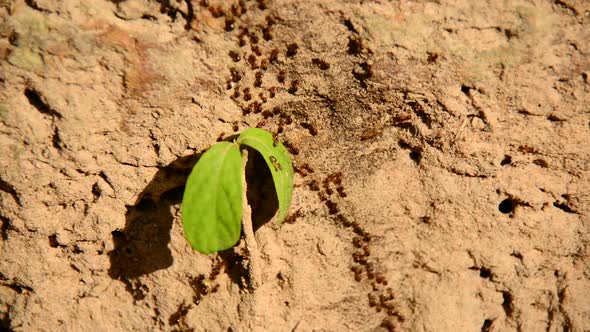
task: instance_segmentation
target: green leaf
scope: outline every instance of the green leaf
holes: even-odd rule
[[[288,152],[285,148],[282,143],[273,141],[273,137],[271,133],[262,129],[256,128],[249,128],[240,134],[237,140],[240,145],[244,145],[252,148],[259,152],[264,158],[271,172],[277,195],[279,206],[279,210],[278,223],[282,222],[287,215],[291,203],[293,187],[293,177],[294,173],[292,164]]]
[[[193,248],[202,253],[207,254],[230,248],[239,240],[241,229],[242,201],[242,163],[239,145],[228,142],[221,142],[216,144],[204,153],[192,171],[188,178],[182,202],[182,221],[186,237]]]

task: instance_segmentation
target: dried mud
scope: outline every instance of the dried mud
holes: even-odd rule
[[[29,331],[390,331],[589,331],[590,316],[590,3],[582,0],[448,1],[96,1],[0,0],[0,330]],[[183,237],[179,213],[184,181],[201,152],[219,140],[256,125],[276,133],[290,148],[298,171],[290,219],[281,225],[265,221],[255,231],[261,257],[249,258],[243,244],[214,256],[195,253]],[[259,288],[249,289],[248,259],[260,259],[263,279]],[[269,205],[266,200],[253,200],[261,194],[251,194],[255,212]]]

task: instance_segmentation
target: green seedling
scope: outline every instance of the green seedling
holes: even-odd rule
[[[247,158],[246,147],[252,148],[261,154],[271,172],[278,200],[278,223],[282,222],[286,217],[290,206],[293,188],[293,167],[288,153],[283,144],[273,139],[272,134],[262,129],[256,128],[250,128],[241,133],[234,142],[219,142],[204,153],[193,169],[187,180],[182,203],[182,220],[185,236],[194,249],[205,254],[213,253],[233,247],[238,241],[240,237],[244,206],[248,208],[245,195],[245,165]]]

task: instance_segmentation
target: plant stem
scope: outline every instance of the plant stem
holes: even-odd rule
[[[248,159],[248,152],[245,148],[242,152],[243,173],[242,178],[243,193],[242,191],[242,225],[244,233],[244,238],[247,249],[249,253],[249,263],[250,287],[252,291],[259,287],[260,283],[261,274],[259,261],[260,257],[257,242],[254,233],[252,223],[252,213],[251,208],[248,203],[247,196],[246,170],[246,166]]]

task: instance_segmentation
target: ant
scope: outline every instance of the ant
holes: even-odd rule
[[[264,119],[267,119],[273,116],[273,113],[267,110],[263,110],[265,111],[261,111],[263,112],[261,113]]]
[[[275,49],[272,50],[269,59],[270,63],[274,63],[278,60],[279,50],[275,48]]]
[[[330,216],[331,215],[336,214],[340,211],[339,210],[336,203],[330,200],[326,200],[326,202],[325,203],[328,208]]]
[[[225,30],[229,32],[229,31],[233,31],[235,27],[235,22],[233,18],[227,18],[225,22]]]
[[[242,76],[240,72],[235,68],[230,68],[230,72],[232,81],[235,82],[239,82],[241,80]]]
[[[318,133],[317,129],[311,124],[306,122],[304,122],[300,125],[305,129],[307,129],[312,136],[316,136]]]
[[[285,79],[285,72],[282,70],[280,70],[277,76],[277,78],[278,82],[283,83],[284,83]]]
[[[346,217],[341,214],[338,214],[337,217],[336,217],[339,222],[341,222],[344,227],[350,227],[352,224]]]
[[[235,62],[239,62],[241,59],[241,58],[240,54],[235,51],[231,51],[228,53],[231,59]]]
[[[296,55],[299,47],[296,43],[292,43],[287,46],[287,51],[286,53],[287,57],[292,57]]]
[[[320,190],[318,182],[315,180],[313,180],[308,183],[308,187],[313,191],[318,191]]]
[[[298,86],[299,82],[298,80],[293,80],[291,83],[289,89],[288,87],[288,92],[291,94],[295,94],[298,90]]]
[[[288,141],[284,141],[283,144],[291,154],[295,155],[299,155],[299,150],[292,144]]]
[[[258,64],[256,62],[256,56],[253,54],[252,54],[248,56],[247,60],[250,65],[252,69],[256,69],[258,68]]]
[[[255,73],[255,79],[254,86],[256,87],[260,87],[262,85],[262,81],[263,73],[259,71]]]
[[[312,61],[313,64],[317,66],[322,70],[326,70],[330,68],[330,64],[325,61],[318,58],[313,58]]]
[[[285,223],[289,223],[291,224],[295,222],[297,218],[301,216],[302,215],[300,211],[300,209],[299,208],[296,212],[289,216],[284,220]]]
[[[260,64],[260,68],[265,71],[268,69],[268,60],[266,59],[262,59]]]
[[[378,129],[367,129],[369,130],[366,130],[361,134],[360,139],[361,141],[365,141],[373,138],[377,136],[382,134],[382,131]]]
[[[387,285],[387,283],[388,283],[383,274],[379,273],[377,273],[376,276],[376,282],[379,284]]]
[[[251,49],[256,55],[257,56],[261,56],[262,54],[261,50],[260,49],[257,45],[255,45],[251,47]]]
[[[269,41],[272,40],[271,26],[268,26],[263,29],[263,37],[265,41]]]
[[[274,156],[270,156],[269,158],[275,169],[275,171],[283,170],[281,165]]]
[[[250,93],[250,89],[248,88],[244,88],[243,93],[244,93],[244,97],[243,97],[245,101],[250,101],[252,99],[252,95]]]

